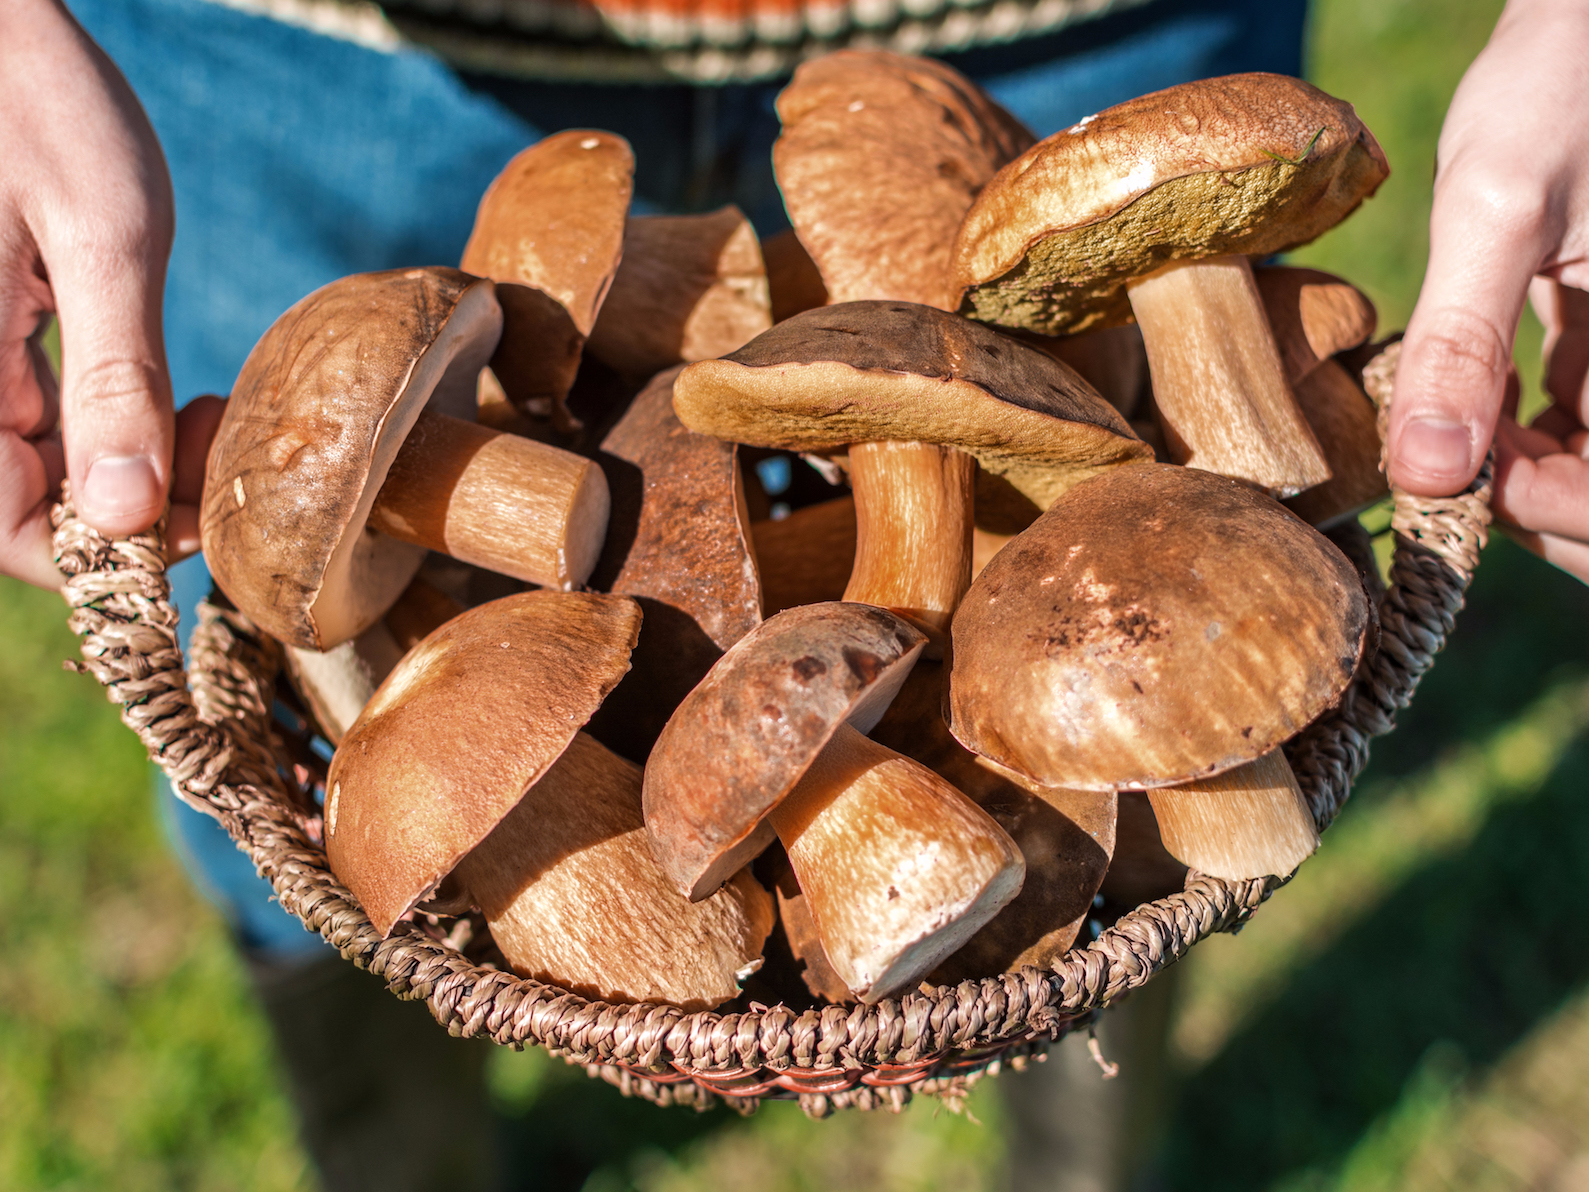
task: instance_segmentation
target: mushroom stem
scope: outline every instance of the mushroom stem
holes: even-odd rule
[[[910,986],[955,951],[1020,891],[1026,869],[1019,849],[993,819],[932,770],[869,739],[847,724],[840,726],[791,793],[769,815],[785,847],[833,968],[863,1002],[874,1003]]]
[[[736,995],[741,979],[760,966],[761,947],[772,926],[772,899],[743,869],[710,898],[692,904],[673,889],[650,852],[641,812],[641,770],[581,731],[527,794],[454,871],[484,912],[495,940],[516,971],[605,1001],[665,1001],[687,1009],[710,1008]]]
[[[610,503],[607,483],[599,466],[583,457],[536,441],[503,433],[426,409],[399,450],[372,508],[368,524],[392,537],[535,584],[567,591],[584,582],[594,567],[605,538]]]
[[[1244,256],[1229,256],[1172,264],[1127,284],[1132,309],[1141,327],[1157,401],[1173,461],[1248,482],[1281,498],[1330,479],[1330,468],[1289,387],[1250,265]]]
[[[858,443],[850,448],[850,477],[854,489],[857,530],[855,561],[843,599],[883,607],[915,621],[940,644],[956,608],[970,585],[972,552],[972,495],[976,466],[974,458],[953,448],[911,441]]]
[[[1148,791],[1165,848],[1178,860],[1211,876],[1233,880],[1288,875],[1318,847],[1319,838],[1315,822],[1283,752],[1277,749],[1247,764],[1208,779]]]

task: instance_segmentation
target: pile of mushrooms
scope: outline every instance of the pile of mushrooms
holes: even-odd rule
[[[1362,576],[1323,532],[1383,497],[1375,407],[1360,384],[1376,322],[1369,300],[1342,279],[1258,260],[1314,238],[1372,194],[1388,167],[1351,107],[1293,79],[1247,74],[1174,88],[1110,109],[1040,143],[977,87],[940,63],[848,50],[803,65],[780,98],[775,164],[793,229],[761,243],[737,209],[674,218],[631,215],[633,155],[613,134],[574,129],[523,151],[490,187],[461,263],[344,278],[301,300],[265,334],[240,373],[210,455],[201,532],[216,584],[284,647],[291,687],[334,753],[324,777],[324,837],[330,865],[383,933],[472,916],[490,929],[490,961],[592,998],[709,1008],[740,999],[875,1002],[915,987],[1052,964],[1105,917],[1177,888],[1190,869],[1230,879],[1289,874],[1318,841],[1282,746],[1338,701],[1372,642],[1375,614]]]

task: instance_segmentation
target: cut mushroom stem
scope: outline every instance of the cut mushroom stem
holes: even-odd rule
[[[976,468],[974,458],[953,448],[912,441],[861,443],[850,448],[850,477],[854,488],[857,529],[855,563],[843,599],[885,607],[916,622],[941,645],[950,620],[971,581],[972,539],[972,491]]]
[[[610,506],[608,486],[600,467],[590,460],[536,441],[505,433],[426,409],[402,445],[373,506],[368,524],[391,536],[541,586],[569,590],[587,580],[602,550]]]
[[[1289,875],[1318,847],[1319,837],[1315,823],[1286,758],[1278,749],[1253,761],[1206,780],[1148,791],[1166,849],[1179,860],[1208,875],[1233,880]]]
[[[912,983],[957,949],[1018,893],[1025,873],[1020,851],[998,825],[954,787],[925,766],[868,739],[850,726],[842,724],[793,790],[771,813],[772,822],[785,846],[831,964],[848,986],[865,1002],[874,1003]]]
[[[1330,468],[1289,387],[1247,258],[1231,256],[1172,264],[1127,284],[1131,307],[1141,327],[1153,381],[1153,388],[1174,462],[1239,479],[1282,498],[1330,479]]]

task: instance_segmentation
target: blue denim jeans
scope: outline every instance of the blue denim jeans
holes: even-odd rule
[[[175,393],[227,392],[248,350],[279,313],[316,287],[351,272],[458,261],[481,193],[509,157],[544,134],[570,127],[602,127],[628,136],[637,154],[636,205],[643,210],[704,210],[735,201],[765,234],[785,224],[770,166],[778,82],[717,88],[556,84],[461,76],[425,52],[380,51],[200,0],[67,0],[79,21],[119,65],[142,102],[163,145],[175,188],[177,228],[164,303],[168,352]],[[1043,37],[948,58],[1042,136],[1121,100],[1193,78],[1250,70],[1300,74],[1305,0],[1161,0]],[[279,961],[319,954],[324,945],[271,902],[271,891],[218,826],[161,791],[161,807],[178,850],[200,886],[228,916],[242,945]],[[176,567],[173,580],[186,626],[210,583],[201,559]]]

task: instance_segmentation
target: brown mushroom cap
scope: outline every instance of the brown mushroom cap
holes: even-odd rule
[[[784,128],[773,150],[774,167],[792,224],[818,266],[833,302],[891,297],[941,307],[948,303],[945,271],[956,230],[975,196],[1000,167],[1034,142],[1031,133],[976,85],[943,63],[882,51],[847,50],[802,63],[776,103]]]
[[[506,331],[491,365],[508,396],[521,407],[559,410],[576,373],[582,351],[621,260],[625,223],[632,192],[633,154],[624,139],[608,132],[573,129],[546,137],[514,157],[485,192],[461,263],[464,270],[499,281]]]
[[[678,363],[718,357],[738,348],[772,325],[767,274],[754,230],[737,207],[729,206],[707,214],[632,216],[627,222],[623,243],[623,257],[588,339],[586,351],[627,376],[644,378]]]
[[[1307,243],[1344,218],[1389,175],[1384,153],[1350,106],[1297,79],[1271,74],[1240,74],[1176,86],[1114,106],[1044,140],[1005,167],[968,211],[954,248],[949,278],[958,309],[982,321],[1057,334],[1130,319],[1124,283],[1173,262],[1233,254],[1265,255]]]
[[[992,560],[976,580],[954,621],[950,725],[961,744],[1042,785],[1089,789],[1162,786],[1211,776],[1270,752],[1333,704],[1355,673],[1370,627],[1370,608],[1355,569],[1329,541],[1269,499],[1237,482],[1189,468],[1146,464],[1110,473],[1076,487]]]
[[[926,637],[904,620],[884,610],[861,604],[831,603],[797,607],[768,620],[741,639],[683,701],[660,735],[647,765],[644,788],[645,818],[657,858],[677,888],[695,900],[706,896],[769,844],[775,834],[766,816],[797,783],[842,723],[867,732],[883,713],[925,644]]]
[[[675,368],[653,378],[602,442],[617,506],[605,552],[592,578],[594,586],[639,600],[645,616],[628,674],[592,721],[591,732],[626,757],[644,759],[669,716],[724,652],[761,622],[761,591],[745,506],[736,445],[686,429],[671,408]]]
[[[932,307],[893,301],[847,303],[808,311],[777,325],[729,357],[688,366],[675,384],[674,402],[681,421],[692,429],[742,443],[806,452],[831,452],[855,443],[910,440],[955,447],[973,456],[983,469],[1005,479],[1041,509],[1072,484],[1100,470],[1152,455],[1117,413],[1064,364],[986,328]]]
[[[300,300],[269,329],[244,362],[208,458],[201,522],[205,556],[221,589],[267,632],[288,644],[325,650],[355,636],[381,616],[410,581],[424,557],[423,549],[365,529],[366,519],[403,440],[426,406],[463,419],[472,416],[477,375],[498,342],[502,317],[491,283],[451,269],[431,268],[349,276]]]
[[[640,609],[629,598],[599,594],[532,591],[479,606],[445,624],[411,651],[381,686],[340,744],[327,778],[326,847],[332,871],[353,891],[383,936],[495,827],[562,752],[626,670],[640,624]]]
[[[1377,322],[1377,312],[1371,300],[1353,285],[1324,271],[1290,266],[1269,266],[1253,269],[1254,278],[1289,381],[1295,385],[1328,358],[1366,343],[1373,335]]]

